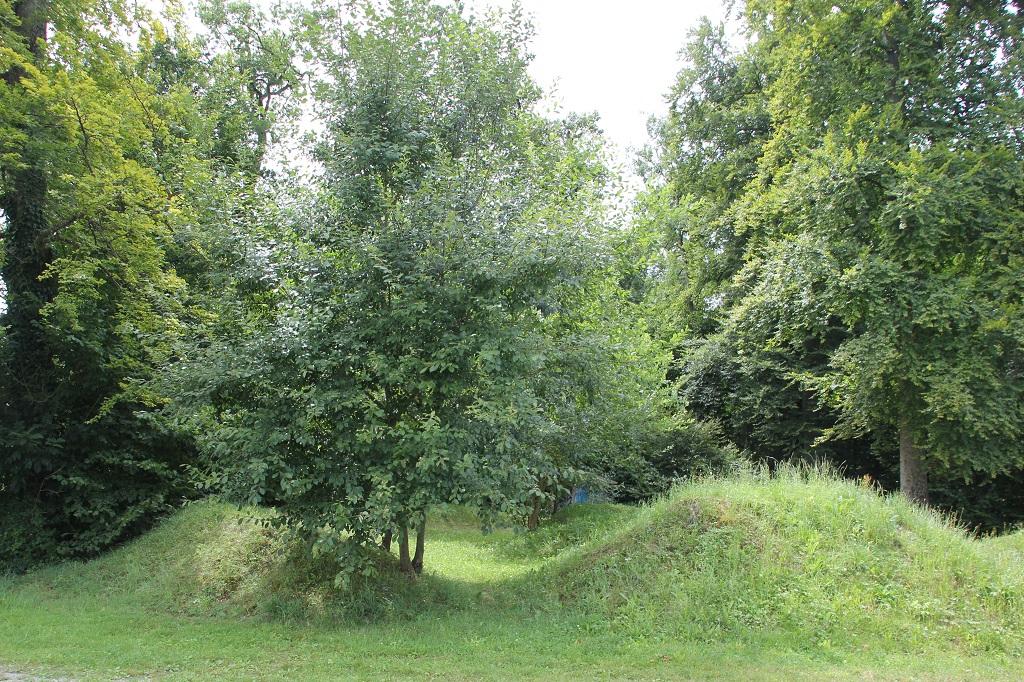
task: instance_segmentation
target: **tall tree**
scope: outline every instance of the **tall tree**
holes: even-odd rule
[[[298,107],[305,89],[298,57],[299,48],[298,33],[291,25],[294,15],[275,4],[269,16],[258,7],[247,2],[208,0],[199,7],[199,16],[209,33],[203,40],[207,56],[208,79],[201,93],[204,113],[214,122],[214,154],[243,173],[251,189],[266,170],[266,159],[274,136],[285,137],[288,124],[298,116]]]
[[[732,278],[742,266],[750,233],[737,223],[733,207],[751,180],[758,176],[759,162],[773,127],[765,95],[771,79],[757,45],[741,53],[730,46],[724,24],[714,25],[705,18],[691,33],[683,54],[686,62],[671,91],[668,117],[652,125],[655,146],[647,149],[639,167],[649,186],[638,205],[640,229],[659,234],[652,244],[663,248],[664,286],[651,292],[673,319],[665,333],[704,336],[716,332],[729,305]]]
[[[968,477],[1019,470],[1024,461],[1019,442],[1022,401],[1021,270],[1024,179],[1021,172],[1021,18],[1016,3],[880,2],[773,2],[749,1],[744,12],[750,47],[764,71],[761,105],[771,118],[755,173],[729,202],[727,212],[746,240],[726,327],[751,350],[803,348],[811,340],[828,352],[828,364],[789,368],[789,377],[841,416],[825,436],[898,433],[902,490],[913,499],[927,502],[929,468]]]
[[[1,562],[10,565],[92,553],[141,529],[176,496],[177,465],[188,449],[171,428],[148,409],[155,401],[139,382],[160,358],[168,338],[175,334],[176,296],[182,284],[164,264],[169,196],[152,166],[154,155],[148,87],[123,69],[132,59],[120,36],[145,20],[117,2],[0,1],[0,29],[3,35],[0,89],[0,271],[6,290],[7,308],[0,322],[0,452]]]
[[[318,93],[328,132],[317,153],[326,170],[321,187],[296,197],[286,215],[294,232],[273,254],[279,266],[249,262],[274,286],[257,330],[238,347],[216,344],[195,352],[188,398],[211,405],[202,428],[214,479],[246,500],[277,504],[284,521],[339,558],[348,571],[363,567],[358,548],[398,541],[401,569],[413,575],[423,568],[426,509],[441,504],[471,505],[488,515],[529,511],[538,472],[558,473],[543,445],[554,427],[544,408],[542,378],[573,361],[558,351],[552,330],[585,292],[584,283],[603,267],[594,243],[603,226],[600,193],[606,173],[591,119],[545,120],[530,110],[540,94],[526,73],[525,43],[530,31],[517,15],[479,20],[421,0],[395,1],[382,8],[366,8],[353,19],[329,13],[319,15],[319,64],[329,74]]]
[[[793,380],[794,373],[820,371],[845,331],[837,321],[823,338],[808,337],[785,348],[744,341],[726,323],[734,306],[745,294],[734,278],[744,265],[750,249],[762,239],[758,227],[741,221],[737,206],[761,171],[762,159],[777,123],[770,114],[768,96],[777,75],[769,66],[770,42],[751,42],[742,49],[731,44],[725,26],[704,20],[692,31],[682,53],[684,64],[671,91],[668,116],[652,123],[653,144],[641,157],[640,169],[648,184],[638,203],[631,242],[642,251],[634,280],[641,283],[655,334],[674,345],[677,360],[669,375],[680,382],[680,393],[691,417],[721,427],[729,440],[753,458],[764,462],[828,458],[852,472],[863,473],[874,464],[870,440],[864,438],[813,445],[823,432],[836,424],[836,411],[819,405],[810,391]]]

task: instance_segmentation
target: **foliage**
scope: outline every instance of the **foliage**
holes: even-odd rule
[[[272,143],[288,137],[290,125],[299,115],[299,107],[305,93],[304,74],[299,65],[300,33],[291,26],[292,16],[279,5],[273,7],[269,16],[257,7],[247,2],[211,0],[199,6],[199,17],[210,33],[203,41],[206,54],[207,79],[198,79],[204,86],[200,94],[200,106],[213,130],[211,155],[243,174],[247,184],[252,188],[260,177],[269,174],[264,162]]]
[[[1019,18],[1011,6],[868,2],[847,4],[750,2],[743,15],[751,44],[733,55],[722,45],[722,32],[703,27],[687,53],[699,69],[681,73],[675,108],[664,129],[662,169],[682,226],[680,253],[690,270],[675,279],[700,295],[702,282],[720,283],[702,307],[692,292],[683,297],[698,315],[680,320],[698,336],[683,371],[700,371],[700,357],[718,346],[736,350],[734,359],[721,359],[719,374],[736,370],[746,388],[732,388],[726,411],[748,410],[751,429],[806,429],[802,448],[834,438],[899,437],[902,485],[908,494],[927,500],[927,469],[967,479],[1019,472],[1024,460],[1019,446],[1021,330],[1019,310],[1022,207],[1021,148],[1014,132],[1020,109]],[[726,135],[713,126],[724,119],[740,137]],[[711,143],[700,142],[711,125]],[[759,437],[778,443],[778,434]]]
[[[731,279],[742,265],[750,233],[737,223],[733,205],[759,173],[759,160],[773,127],[764,94],[774,74],[764,68],[756,42],[739,55],[728,43],[724,25],[714,25],[705,18],[691,33],[684,52],[686,62],[670,92],[670,109],[666,119],[652,121],[653,144],[641,154],[639,168],[649,187],[638,202],[638,227],[635,239],[665,250],[658,264],[664,284],[649,292],[673,320],[663,334],[707,335],[716,332],[731,299]]]
[[[153,409],[160,400],[141,384],[153,367],[165,359],[170,341],[177,335],[182,283],[165,264],[163,247],[169,240],[173,200],[152,164],[156,151],[151,89],[127,68],[132,60],[122,34],[147,18],[117,3],[12,3],[0,3],[4,35],[0,108],[0,185],[2,276],[7,289],[0,350],[0,519],[0,563],[16,567],[47,559],[94,553],[145,528],[182,493],[178,466],[190,452],[188,441]]]

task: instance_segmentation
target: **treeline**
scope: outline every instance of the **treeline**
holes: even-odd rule
[[[424,564],[426,510],[443,505],[470,505],[484,522],[535,525],[578,486],[623,501],[648,500],[676,480],[741,461],[827,460],[993,527],[1024,517],[1021,405],[1021,21],[1013,4],[749,2],[737,16],[745,37],[729,42],[723,28],[705,23],[691,35],[670,109],[639,162],[648,183],[629,216],[614,208],[617,185],[595,117],[541,115],[541,92],[526,73],[530,25],[517,10],[480,16],[418,0],[266,10],[246,3],[206,0],[192,17],[179,7],[158,19],[133,3],[0,0],[0,268],[6,299],[0,346],[0,563],[10,568],[94,554],[136,534],[185,499],[208,494],[278,509],[274,517],[314,551],[336,557],[344,577],[373,569],[376,550],[397,545],[402,571],[418,573]]]
[[[651,286],[664,311],[665,337],[675,339],[676,371],[690,415],[719,422],[732,442],[756,458],[772,461],[824,458],[839,464],[850,475],[869,476],[916,499],[959,511],[966,521],[994,529],[1024,516],[1022,425],[1022,327],[1024,192],[1023,19],[1018,2],[783,2],[749,0],[741,13],[742,47],[731,45],[723,27],[704,22],[691,36],[668,116],[655,127],[656,144],[643,161],[650,189],[640,209],[665,255],[652,258],[660,273]]]

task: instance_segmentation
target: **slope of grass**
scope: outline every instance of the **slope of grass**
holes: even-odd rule
[[[1020,534],[999,538],[973,539],[952,524],[895,496],[882,500],[875,493],[829,477],[791,473],[760,481],[718,480],[678,489],[668,500],[650,507],[601,542],[582,549],[558,566],[554,583],[565,601],[577,602],[605,623],[616,623],[630,632],[712,641],[775,637],[804,646],[850,650],[887,646],[912,651],[951,647],[963,652],[994,652],[1014,656],[1024,653],[1024,579]]]
[[[143,538],[96,561],[52,567],[20,578],[0,580],[0,678],[5,667],[98,680],[138,675],[159,679],[574,679],[597,676],[603,679],[1012,679],[1024,678],[1024,534],[978,539],[914,505],[823,475],[788,471],[774,477],[752,474],[685,485],[651,506],[584,505],[568,508],[533,533],[502,531],[483,536],[472,516],[459,511],[430,519],[426,574],[413,585],[395,573],[392,560],[382,559],[379,579],[342,591],[335,587],[330,564],[307,559],[272,531],[230,507],[209,503],[191,505]]]

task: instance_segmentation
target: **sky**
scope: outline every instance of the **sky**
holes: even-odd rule
[[[519,0],[525,13],[532,16],[536,35],[531,50],[535,56],[530,73],[546,91],[556,84],[556,95],[566,111],[598,112],[607,138],[619,148],[619,157],[624,163],[629,161],[628,148],[640,149],[647,140],[646,123],[650,114],[661,116],[667,113],[666,96],[680,67],[678,52],[685,42],[689,31],[705,15],[716,21],[723,20],[725,12],[721,0]],[[513,0],[468,0],[466,4],[475,10],[488,6],[511,7]]]

